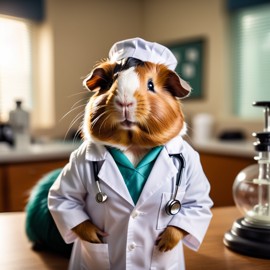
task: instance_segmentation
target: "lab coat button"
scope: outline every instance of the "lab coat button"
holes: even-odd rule
[[[133,219],[134,218],[135,219],[139,214],[139,212],[135,210],[134,210],[131,215]]]
[[[129,245],[128,250],[129,248],[129,252],[130,251],[134,250],[136,248],[136,244],[137,243],[133,242]]]

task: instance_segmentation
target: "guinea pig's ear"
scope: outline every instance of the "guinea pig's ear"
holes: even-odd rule
[[[94,69],[84,80],[83,83],[84,87],[91,91],[100,89],[103,90],[108,90],[111,86],[113,82],[113,75],[114,67],[115,65],[106,63],[108,64],[103,64]]]
[[[176,74],[175,72],[171,71],[170,70],[166,80],[166,84],[165,84],[168,91],[171,92],[172,95],[178,98],[184,98],[190,95],[192,89],[190,85]]]

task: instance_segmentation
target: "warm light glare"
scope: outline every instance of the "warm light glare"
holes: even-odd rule
[[[0,34],[2,42],[0,42],[0,68],[3,69],[8,70],[16,68],[20,69],[21,65],[27,61],[24,53],[25,47],[27,47],[27,40],[24,34],[27,30],[25,24],[21,22],[8,19],[0,19]],[[18,46],[19,43],[22,46]],[[17,63],[17,65],[13,64]]]
[[[40,40],[38,49],[39,53],[38,72],[37,71],[38,78],[36,88],[39,90],[35,92],[37,101],[39,105],[36,109],[37,114],[33,116],[34,124],[36,126],[41,126],[44,128],[51,128],[55,125],[54,94],[54,80],[53,73],[54,75],[53,54],[53,46],[52,33],[51,28],[47,25],[43,25],[42,29],[40,29],[39,42]]]
[[[9,111],[14,108],[15,99],[23,99],[25,107],[31,107],[31,92],[32,88],[31,69],[31,46],[29,29],[29,25],[24,21],[0,17],[0,114],[1,118],[6,119]]]

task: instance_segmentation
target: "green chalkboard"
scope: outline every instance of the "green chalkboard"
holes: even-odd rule
[[[181,42],[172,44],[167,46],[173,53],[178,60],[178,64],[175,70],[179,75],[183,79],[189,83],[192,88],[191,94],[189,98],[194,99],[203,97],[203,70],[204,72],[203,66],[204,54],[203,56],[204,50],[204,39],[197,39],[199,40],[185,41]]]

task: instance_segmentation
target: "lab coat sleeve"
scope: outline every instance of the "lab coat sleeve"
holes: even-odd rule
[[[182,201],[182,207],[180,211],[172,220],[169,225],[178,227],[188,232],[188,235],[183,238],[183,243],[193,250],[197,251],[199,247],[203,240],[205,234],[209,225],[212,215],[210,208],[212,207],[213,203],[209,196],[210,185],[203,171],[200,161],[198,153],[191,148],[190,147],[189,153],[186,160],[186,182],[185,184],[186,188],[184,197]]]
[[[69,163],[65,166],[61,173],[51,188],[49,192],[48,199],[48,206],[51,213],[57,226],[59,231],[66,243],[70,243],[74,241],[77,236],[71,229],[85,220],[89,219],[88,215],[84,210],[84,199],[86,195],[86,189],[82,180],[82,176],[80,175],[79,166],[83,165],[78,163],[76,155],[76,151],[71,154]]]

